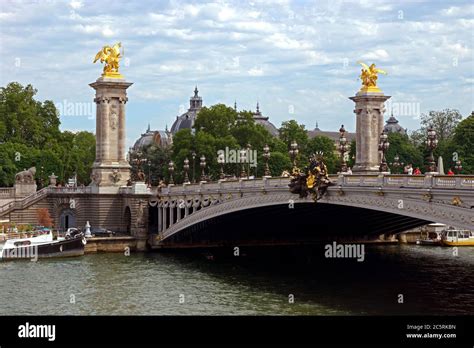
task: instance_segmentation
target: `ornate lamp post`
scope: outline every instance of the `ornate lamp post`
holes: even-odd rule
[[[240,176],[241,178],[245,178],[246,174],[245,169],[246,156],[247,152],[243,147],[239,152],[240,152],[240,156],[241,166],[241,172]]]
[[[205,171],[206,163],[206,159],[204,155],[203,154],[200,158],[200,166],[202,171],[201,174],[201,182],[205,182],[206,180]]]
[[[221,180],[225,179],[225,176],[223,168],[225,161],[224,154],[222,153],[220,153],[217,160],[220,166],[220,178]]]
[[[398,173],[398,169],[402,167],[403,167],[404,163],[402,162],[400,162],[400,158],[397,153],[394,158],[394,162],[390,163],[390,165],[394,168],[394,172]]]
[[[185,184],[189,184],[190,183],[189,180],[188,172],[190,167],[188,158],[185,158],[183,167],[184,171],[184,182]]]
[[[460,174],[462,170],[463,166],[462,168],[462,161],[458,159],[455,163],[455,164],[454,168],[458,175],[459,174]]]
[[[298,145],[294,139],[291,143],[289,153],[291,159],[293,164],[293,168],[296,168],[296,158],[299,152]]]
[[[135,178],[133,178],[137,181],[144,181],[145,179],[145,174],[144,174],[142,169],[142,165],[148,161],[147,158],[142,157],[143,153],[139,150],[135,151],[131,148],[130,149],[130,155],[131,163],[135,165],[136,165],[137,169],[136,171]]]
[[[341,127],[339,131],[340,132],[339,145],[339,150],[341,157],[341,171],[342,173],[347,172],[346,155],[346,154],[349,149],[349,147],[347,143],[347,139],[345,136],[346,131],[343,124]]]
[[[192,164],[192,168],[193,172],[192,181],[194,183],[196,182],[195,177],[195,162],[196,154],[193,150],[192,155],[193,162]]]
[[[247,154],[247,179],[250,179],[250,157],[251,145],[249,144],[248,143],[246,148]]]
[[[268,163],[271,156],[269,146],[266,144],[263,149],[263,156],[265,160],[265,166],[264,173],[264,177],[271,177],[271,173],[269,168],[269,164]]]
[[[172,185],[174,184],[173,175],[175,169],[174,164],[174,162],[172,161],[170,161],[168,166],[169,174],[170,172],[170,177],[169,184]]]
[[[151,175],[151,162],[149,159],[147,162],[148,170],[148,174],[147,178],[148,182],[148,186],[150,187],[152,186]]]
[[[379,140],[379,146],[378,148],[381,153],[382,151],[382,156],[380,165],[379,170],[381,172],[388,172],[388,167],[385,154],[389,147],[388,136],[385,132],[385,131],[381,133]]]
[[[433,153],[438,144],[438,141],[436,132],[433,128],[431,124],[428,128],[427,133],[427,139],[426,143],[429,150],[430,150],[429,161],[429,172],[433,173],[437,171],[437,168]]]

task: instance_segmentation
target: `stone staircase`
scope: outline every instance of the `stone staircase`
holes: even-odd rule
[[[4,217],[8,214],[15,210],[21,210],[27,208],[33,204],[46,197],[49,191],[49,187],[46,187],[34,193],[19,200],[15,200],[11,201],[4,205],[0,206],[0,217]]]

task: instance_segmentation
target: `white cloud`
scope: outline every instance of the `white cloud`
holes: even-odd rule
[[[262,68],[256,67],[250,68],[247,72],[249,76],[263,76],[264,74],[264,72]]]
[[[428,110],[444,107],[459,108],[464,115],[471,106],[473,53],[472,32],[474,27],[473,6],[467,1],[459,1],[450,6],[434,1],[400,5],[396,0],[364,1],[347,1],[291,2],[222,0],[192,3],[179,0],[160,2],[145,0],[133,3],[104,0],[100,2],[86,2],[75,0],[66,2],[44,1],[23,3],[13,2],[0,10],[1,21],[0,46],[2,57],[0,64],[0,81],[3,85],[10,81],[32,83],[46,99],[90,99],[92,91],[87,85],[101,73],[101,67],[90,64],[91,57],[104,45],[120,39],[131,63],[121,65],[122,73],[135,84],[130,89],[130,106],[144,104],[142,114],[158,124],[172,123],[177,104],[186,104],[195,84],[205,84],[202,94],[207,105],[213,101],[233,101],[238,93],[237,104],[254,108],[257,95],[265,112],[276,125],[292,116],[312,126],[316,117],[327,129],[340,127],[340,122],[353,122],[351,101],[345,99],[359,89],[357,60],[374,62],[390,74],[380,79],[382,90],[395,96],[398,91],[415,96]],[[288,116],[288,103],[294,104],[297,114]],[[65,86],[57,83],[65,74],[69,77]],[[21,67],[13,67],[16,57],[21,58]],[[397,18],[399,8],[404,10],[403,20]],[[456,92],[445,98],[438,98],[451,90]],[[408,123],[403,127],[416,128]],[[283,103],[274,103],[279,97]],[[315,115],[314,104],[319,106]],[[458,65],[452,65],[455,57]],[[250,77],[266,77],[257,80]]]
[[[69,3],[72,8],[76,10],[77,9],[79,9],[83,7],[83,5],[82,1],[76,0],[74,0]]]
[[[363,59],[368,59],[378,61],[386,61],[389,59],[389,55],[387,51],[384,49],[377,49],[373,51],[367,53],[362,56]]]

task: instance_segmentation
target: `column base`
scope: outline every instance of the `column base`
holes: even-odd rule
[[[379,165],[361,165],[355,164],[352,169],[352,172],[355,174],[378,174],[380,173],[379,169]]]

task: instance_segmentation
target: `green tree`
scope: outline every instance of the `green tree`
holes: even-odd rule
[[[37,92],[30,84],[25,87],[16,82],[12,82],[5,87],[0,88],[0,119],[2,120],[0,128],[0,141],[6,142],[9,141],[21,143],[31,146],[38,147],[43,147],[55,142],[60,133],[59,127],[60,123],[58,112],[52,101],[38,102],[34,98]]]
[[[14,182],[14,177],[17,172],[35,166],[37,170],[36,179],[40,186],[48,184],[48,175],[54,172],[58,177],[59,182],[63,183],[77,172],[79,182],[87,185],[90,181],[89,176],[95,156],[95,138],[93,134],[88,132],[80,132],[76,134],[67,131],[61,132],[59,128],[60,124],[59,115],[53,102],[48,100],[41,102],[34,99],[37,92],[30,84],[25,87],[15,81],[0,89],[0,186],[11,186]]]
[[[462,119],[462,116],[458,110],[446,109],[440,111],[431,111],[427,114],[422,114],[420,118],[421,120],[421,130],[425,135],[429,126],[432,126],[436,132],[439,140],[441,142],[449,139],[454,133],[455,128]]]
[[[292,164],[290,159],[287,153],[276,152],[272,152],[269,161],[269,166],[272,176],[280,176],[285,170],[290,171],[291,167],[292,169]]]
[[[398,133],[388,133],[388,140],[390,144],[389,148],[386,154],[387,161],[389,164],[394,162],[395,155],[399,155],[399,162],[405,165],[412,164],[414,168],[418,167],[421,169],[423,165],[423,153],[412,143],[407,135],[403,135]],[[397,170],[391,166],[392,172],[395,173],[403,173],[403,168],[400,168]]]
[[[284,121],[279,131],[279,137],[287,146],[288,150],[292,141],[296,141],[299,147],[300,151],[305,152],[306,148],[306,145],[308,141],[308,137],[307,132],[304,125],[300,125],[294,120]]]
[[[209,107],[204,107],[200,110],[195,122],[194,127],[197,132],[203,131],[215,137],[222,137],[230,135],[231,129],[235,123],[237,119],[237,113],[234,109],[223,104],[219,104]]]
[[[466,118],[459,123],[456,128],[450,146],[451,153],[446,155],[446,159],[450,164],[453,168],[454,153],[457,153],[458,157],[462,162],[463,169],[462,174],[474,174],[474,115],[472,114]]]

